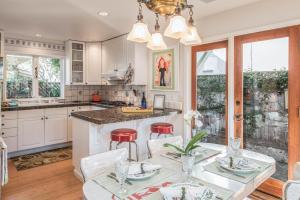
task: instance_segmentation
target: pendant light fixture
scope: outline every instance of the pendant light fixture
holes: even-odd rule
[[[127,40],[135,42],[142,43],[148,42],[151,36],[149,31],[148,28],[147,24],[143,23],[142,7],[141,2],[140,0],[139,3],[139,13],[137,17],[137,21],[133,26],[132,30],[131,31],[128,35]]]
[[[179,5],[179,3],[177,3],[177,6],[175,10],[175,15],[171,17],[170,22],[164,33],[164,35],[171,38],[178,39],[182,38],[187,31],[187,26],[185,18],[181,15],[181,9]]]
[[[194,6],[189,6],[190,11],[189,12],[190,17],[188,23],[188,27],[186,32],[180,41],[182,44],[187,45],[194,45],[202,43],[202,41],[198,33],[197,28],[194,26],[193,13],[192,7]]]
[[[156,18],[155,31],[151,36],[151,38],[147,45],[148,48],[152,50],[163,50],[167,49],[167,47],[160,32],[159,17],[158,13],[156,13]]]

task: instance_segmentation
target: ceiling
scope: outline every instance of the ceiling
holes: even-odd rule
[[[15,34],[26,37],[33,37],[37,34],[41,34],[42,38],[61,41],[69,39],[87,41],[95,41],[104,40],[130,31],[132,24],[136,21],[137,9],[137,5],[136,0],[0,0],[0,28],[9,34]],[[259,1],[260,0],[189,0],[188,2],[195,6],[194,11],[196,19],[206,17],[211,15]],[[154,14],[144,7],[145,21],[151,26],[149,30],[153,30],[154,18]],[[97,14],[98,11],[105,11],[110,14],[106,17],[102,17]],[[166,24],[164,17],[161,21],[162,28]],[[187,12],[182,13],[187,15]]]

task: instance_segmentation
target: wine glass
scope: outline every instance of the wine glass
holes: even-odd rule
[[[229,154],[233,155],[234,156],[238,156],[239,154],[240,147],[241,143],[241,139],[239,138],[230,138],[229,143]]]
[[[125,160],[120,160],[115,163],[115,165],[116,177],[120,185],[120,189],[119,194],[121,194],[122,195],[127,193],[127,190],[125,186],[125,181],[127,177],[129,168],[129,162]]]

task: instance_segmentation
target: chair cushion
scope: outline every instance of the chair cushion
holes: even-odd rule
[[[155,123],[151,125],[151,131],[152,133],[167,134],[172,134],[173,132],[173,125],[169,123]]]
[[[112,141],[123,142],[131,142],[136,140],[137,138],[137,131],[133,129],[129,129],[123,128],[125,129],[117,129],[112,131],[111,134],[111,139]]]

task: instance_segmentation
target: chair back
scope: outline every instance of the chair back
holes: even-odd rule
[[[128,152],[126,148],[121,148],[123,149],[119,149],[106,152],[86,157],[81,159],[81,171],[83,176],[84,182],[85,182],[98,175],[102,173],[109,168],[113,167],[115,163],[119,160],[124,159],[128,159]]]
[[[181,136],[173,136],[175,137],[171,137],[160,139],[156,139],[148,140],[148,147],[150,152],[150,156],[152,157],[159,156],[162,152],[167,151],[168,148],[169,150],[169,147],[166,147],[162,146],[166,143],[169,143],[175,145],[182,146],[183,144],[183,140]]]

